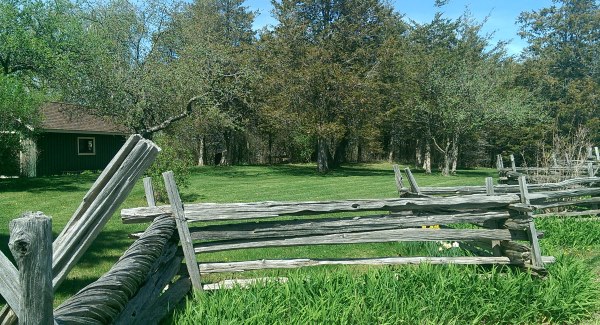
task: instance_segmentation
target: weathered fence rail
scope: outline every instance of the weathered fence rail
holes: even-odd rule
[[[542,167],[517,166],[514,155],[509,156],[511,167],[505,167],[502,155],[497,155],[496,167],[498,171],[500,182],[511,184],[516,184],[520,176],[526,176],[528,183],[556,182],[567,179],[580,177],[584,175],[591,177],[599,175],[600,169],[600,153],[597,146],[593,150],[590,146],[585,160],[558,160],[554,155],[552,166]]]
[[[51,308],[53,293],[98,235],[115,211],[128,195],[137,180],[155,159],[160,150],[155,144],[137,135],[132,135],[104,170],[85,196],[82,202],[58,237],[52,242],[50,237],[39,242],[45,242],[50,248],[46,250],[34,249],[52,264],[46,266],[38,260],[33,269],[19,265],[18,271],[5,255],[0,252],[0,292],[7,302],[0,315],[0,324],[16,324],[17,320],[22,324],[31,324],[54,323],[53,313]],[[133,260],[125,258],[113,270],[113,275],[104,278],[105,284],[89,287],[76,298],[69,300],[70,304],[59,309],[57,323],[70,323],[75,319],[82,320],[92,314],[98,316],[102,315],[97,310],[112,309],[122,305],[123,299],[113,297],[113,293],[120,297],[124,294],[112,290],[121,286],[129,294],[136,292],[135,281],[122,278],[127,273],[136,274],[137,279],[144,274],[149,262]],[[43,273],[49,274],[49,286],[34,290],[23,285],[27,282],[19,279],[30,276],[38,276]],[[26,299],[32,295],[43,300],[50,305],[50,314],[43,308]],[[149,245],[139,245],[128,252],[134,255],[144,255],[156,250],[145,250]],[[85,305],[92,295],[99,297],[101,302]],[[14,230],[11,225],[11,232],[26,234],[28,231]],[[107,319],[105,315],[94,323],[103,323]],[[34,245],[22,245],[14,244],[15,247],[37,247]],[[36,215],[27,219],[37,219]]]
[[[563,216],[561,217],[594,215],[600,213],[597,207],[600,203],[600,177],[583,177],[570,179],[555,183],[527,184],[529,202],[525,208],[521,203],[511,204],[511,208],[523,212],[531,211],[534,217]],[[522,192],[521,185],[510,185],[504,184],[494,185],[491,177],[486,178],[486,185],[478,186],[436,187],[419,187],[409,168],[405,168],[406,177],[409,181],[411,187],[405,187],[403,183],[404,178],[396,164],[394,168],[396,182],[400,196],[419,197],[430,197],[450,195],[476,195],[482,193],[489,195],[494,195],[514,193],[518,194]],[[574,209],[574,211],[564,211],[564,209]],[[416,188],[420,189],[418,193],[414,192]]]
[[[504,193],[495,195],[477,194],[458,196],[436,197],[419,196],[394,199],[317,201],[303,202],[264,202],[220,204],[212,203],[182,204],[171,173],[164,173],[165,180],[172,206],[155,206],[126,209],[120,211],[123,223],[147,222],[159,217],[174,216],[177,221],[182,248],[186,258],[186,272],[197,290],[203,289],[201,278],[203,274],[281,268],[294,268],[323,265],[388,265],[425,263],[440,264],[512,264],[543,270],[545,264],[553,261],[552,257],[541,255],[538,240],[538,234],[533,223],[531,199],[535,202],[551,197],[552,193],[540,192],[529,195],[523,187],[517,188],[518,193]],[[239,261],[196,262],[204,253],[255,248],[390,242],[403,241],[464,241],[478,247],[486,255],[478,256],[444,257],[419,256],[415,257],[373,257],[346,259],[318,259],[304,258]],[[474,229],[465,229],[454,225],[472,223],[482,226]],[[441,225],[446,226],[436,229],[422,226]],[[346,212],[353,212],[349,217]]]
[[[93,283],[85,287],[54,310],[55,321],[59,324],[81,323],[90,324],[148,324],[149,320],[144,317],[149,309],[155,315],[166,315],[170,308],[176,305],[183,295],[171,297],[170,303],[156,304],[160,297],[163,290],[171,281],[177,273],[181,264],[182,258],[176,255],[177,241],[173,242],[173,235],[176,228],[174,219],[169,217],[162,217],[156,219],[141,236],[122,256],[116,264],[105,274]],[[162,294],[169,295],[168,291]]]

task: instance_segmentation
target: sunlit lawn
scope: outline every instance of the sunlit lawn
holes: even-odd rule
[[[245,202],[273,200],[294,201],[371,198],[393,198],[398,196],[390,163],[348,165],[324,175],[318,174],[313,165],[243,166],[225,167],[201,167],[193,168],[189,186],[180,190],[184,202]],[[9,256],[8,247],[8,222],[28,210],[41,211],[53,218],[53,231],[56,236],[64,226],[97,176],[88,173],[81,175],[70,175],[29,179],[0,179],[0,249]],[[110,268],[132,241],[127,235],[144,229],[148,224],[134,225],[123,225],[117,212],[56,294],[55,305],[60,303],[83,287],[96,279]],[[434,253],[435,245],[427,244],[400,245],[396,243],[345,245],[258,249],[202,255],[201,260],[235,260],[288,257],[310,257],[314,258],[396,256],[405,256],[409,251]],[[542,240],[545,255],[556,254],[565,251],[591,266],[598,272],[600,268],[600,256],[597,252],[598,242],[594,238],[600,234],[598,227],[571,226],[569,231],[579,234],[586,229],[588,241],[565,244],[564,236],[569,237],[569,233],[559,232],[563,227],[550,220],[541,222],[540,226],[552,229],[546,232],[547,239]],[[457,176],[444,177],[436,173],[427,175],[419,171],[413,171],[420,186],[484,185],[485,177],[497,175],[494,169],[460,170]],[[138,181],[131,194],[121,208],[143,206],[145,202],[141,181]],[[218,280],[218,277],[209,277],[205,280]],[[280,274],[276,270],[265,274]]]

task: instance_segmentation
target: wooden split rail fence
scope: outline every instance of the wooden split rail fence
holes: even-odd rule
[[[553,156],[553,161],[552,166],[546,167],[517,167],[514,155],[509,155],[510,163],[510,167],[505,167],[502,155],[497,155],[496,166],[499,176],[499,181],[503,183],[512,184],[517,184],[519,176],[526,176],[528,183],[534,183],[555,182],[585,176],[592,177],[600,174],[600,153],[598,147],[594,147],[594,150],[590,146],[586,160],[558,160]]]
[[[581,177],[569,179],[554,183],[526,184],[527,189],[530,194],[530,205],[534,217],[541,217],[556,216],[567,217],[584,216],[600,214],[598,207],[600,203],[600,177]],[[491,177],[485,178],[485,185],[477,186],[431,187],[420,187],[417,183],[409,168],[405,168],[404,172],[408,181],[408,187],[404,187],[404,179],[398,165],[394,165],[395,178],[398,192],[401,197],[416,197],[483,194],[492,195],[513,193],[521,194],[521,185],[514,185],[502,184],[494,185]],[[525,176],[521,175],[521,181],[525,183]]]
[[[160,151],[156,145],[138,135],[133,135],[126,142],[92,186],[66,226],[53,242],[51,236],[51,219],[40,212],[24,214],[21,218],[11,221],[10,228],[11,232],[9,245],[17,263],[17,269],[4,254],[0,253],[0,293],[7,303],[0,316],[0,324],[69,324],[155,324],[178,303],[191,288],[189,278],[183,277],[176,282],[172,282],[181,265],[182,257],[177,254],[178,240],[175,231],[175,221],[169,217],[157,218],[147,230],[125,253],[110,271],[53,310],[53,294],[84,253],[90,247],[109,219],[129,194],[136,181],[152,163]]]
[[[352,200],[295,202],[264,202],[220,204],[212,203],[182,204],[171,172],[164,174],[171,205],[142,207],[122,210],[121,214],[123,223],[148,222],[162,216],[174,216],[177,222],[188,273],[194,288],[200,290],[204,288],[201,278],[210,273],[225,273],[269,269],[285,269],[324,265],[392,265],[425,263],[438,264],[509,264],[529,267],[538,270],[544,270],[544,264],[554,261],[553,257],[541,255],[537,232],[533,223],[531,200],[541,198],[539,194],[529,194],[524,182],[519,194],[507,193],[494,195],[476,194],[466,196],[432,197],[405,197],[394,199]],[[421,256],[411,257],[370,257],[346,259],[323,259],[301,258],[248,260],[213,262],[203,261],[203,254],[214,252],[255,248],[368,243],[401,242],[407,241],[458,241],[474,243],[487,253],[480,256],[442,257]],[[452,226],[467,223],[482,225],[479,229],[466,229]],[[324,217],[319,215],[352,212],[352,216]],[[440,229],[422,228],[429,225],[446,225],[450,227]]]

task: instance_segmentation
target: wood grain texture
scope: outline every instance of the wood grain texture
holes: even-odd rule
[[[352,200],[298,202],[279,202],[271,201],[265,202],[220,204],[214,203],[199,203],[186,205],[185,216],[188,221],[216,221],[267,218],[290,215],[306,215],[339,212],[372,211],[419,211],[503,208],[511,204],[520,202],[517,194],[508,194],[488,196],[482,193],[468,196],[407,198],[390,199]],[[142,207],[122,210],[121,215],[123,223],[133,223],[146,222],[162,215],[171,215],[172,211],[169,206],[158,206],[156,207]]]
[[[189,228],[193,240],[223,240],[273,238],[343,233],[360,232],[372,230],[379,230],[437,225],[443,225],[459,223],[469,223],[484,222],[488,220],[496,220],[507,219],[511,216],[506,211],[494,211],[490,212],[471,212],[448,214],[442,214],[404,215],[400,216],[392,215],[384,215],[348,218],[337,218],[319,219],[254,222],[196,227]]]
[[[421,194],[422,194],[420,189],[410,169],[411,168],[406,167],[405,170],[410,187],[412,193],[420,195]]]
[[[0,250],[0,270],[2,270],[0,273],[0,295],[4,298],[8,305],[14,310],[16,314],[20,314],[19,302],[20,302],[19,278],[19,274],[16,268],[8,258]]]
[[[238,279],[233,279],[223,280],[216,283],[206,284],[202,285],[204,290],[218,290],[240,288],[248,288],[254,286],[260,285],[264,285],[271,282],[274,282],[282,284],[288,282],[288,277],[260,277],[262,278]]]
[[[511,264],[510,258],[504,257],[389,257],[387,258],[347,259],[326,260],[322,259],[293,259],[271,260],[258,260],[252,261],[230,262],[199,263],[200,272],[206,274],[212,273],[233,272],[241,272],[266,269],[287,269],[313,266],[332,265],[395,265],[418,264],[428,263],[429,264],[456,264],[473,265],[477,264],[481,265],[486,264]],[[544,256],[544,263],[552,263],[555,261],[554,257],[548,256]]]
[[[115,211],[126,198],[135,184],[135,182],[152,163],[161,149],[149,140],[138,140],[128,153],[126,149],[131,147],[129,140],[120,152],[121,156],[115,156],[108,170],[107,174],[103,173],[85,198],[83,203],[70,220],[67,227],[62,231],[53,244],[53,260],[54,288],[56,289],[98,235]]]
[[[399,196],[401,196],[409,190],[405,188],[404,188],[402,175],[399,166],[396,164],[394,164],[393,167],[396,185]]]
[[[529,221],[527,228],[527,232],[531,246],[531,262],[534,267],[539,268],[543,268],[544,264],[542,259],[541,250],[539,243],[537,232],[534,221]],[[519,176],[519,184],[521,200],[521,204],[530,205],[530,197],[525,176]],[[531,212],[525,212],[528,218],[531,219],[533,215]]]
[[[149,207],[153,207],[157,205],[156,204],[154,193],[154,190],[151,177],[145,177],[143,180],[144,189],[145,193],[146,200]]]
[[[398,229],[351,233],[297,237],[278,239],[252,240],[226,241],[220,241],[197,244],[194,249],[196,253],[224,251],[226,250],[271,247],[284,247],[289,246],[342,244],[365,243],[387,242],[410,241],[441,241],[484,240],[509,240],[522,239],[522,236],[505,229],[415,229],[410,228],[408,229]]]
[[[528,184],[528,188],[530,192],[553,191],[565,190],[574,187],[593,186],[600,187],[600,177],[582,177],[580,178],[574,178],[555,183],[550,183]],[[487,193],[486,186],[456,186],[454,187],[420,187],[421,193],[427,195],[466,195]],[[498,185],[493,185],[494,193],[500,194],[513,193],[519,193],[519,185],[510,185],[500,184]]]
[[[190,233],[185,215],[184,207],[180,197],[178,189],[175,182],[173,171],[164,172],[163,174],[165,185],[174,215],[177,226],[179,236],[181,245],[184,255],[190,279],[194,288],[201,291],[202,289],[200,274],[196,266],[196,258]]]
[[[176,227],[173,218],[163,217],[155,220],[144,233],[141,238],[134,242],[125,252],[116,264],[105,274],[101,276],[98,280],[82,289],[78,293],[67,300],[54,311],[56,322],[60,324],[82,323],[87,324],[111,324],[125,308],[126,304],[139,290],[141,286],[147,279],[153,266],[162,254],[165,246],[174,233]]]
[[[133,325],[134,324],[148,324],[143,320],[145,315],[154,314],[156,308],[168,309],[168,306],[154,306],[160,298],[163,291],[171,282],[180,269],[182,263],[183,257],[177,254],[178,248],[178,241],[171,240],[164,249],[163,253],[153,266],[149,276],[134,297],[130,300],[113,324]],[[162,318],[155,320],[158,322]]]
[[[600,209],[593,209],[595,210],[575,211],[553,212],[544,213],[538,214],[534,214],[534,218],[553,217],[572,217],[581,216],[596,215],[600,214]]]
[[[54,323],[53,317],[52,256],[52,220],[40,212],[27,212],[22,217],[12,220],[9,225],[10,231],[9,247],[16,261],[19,272],[18,280],[20,296],[17,316],[20,324],[25,325],[49,325]]]
[[[174,283],[168,286],[168,289],[159,297],[160,298],[147,308],[147,312],[139,316],[132,324],[147,325],[151,325],[158,324],[160,320],[164,318],[167,314],[172,312],[180,303],[185,296],[191,291],[192,286],[189,277],[181,277]]]

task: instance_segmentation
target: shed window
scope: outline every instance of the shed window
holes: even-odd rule
[[[78,146],[78,155],[94,155],[96,154],[96,150],[95,139],[94,137],[79,137],[77,138]]]

